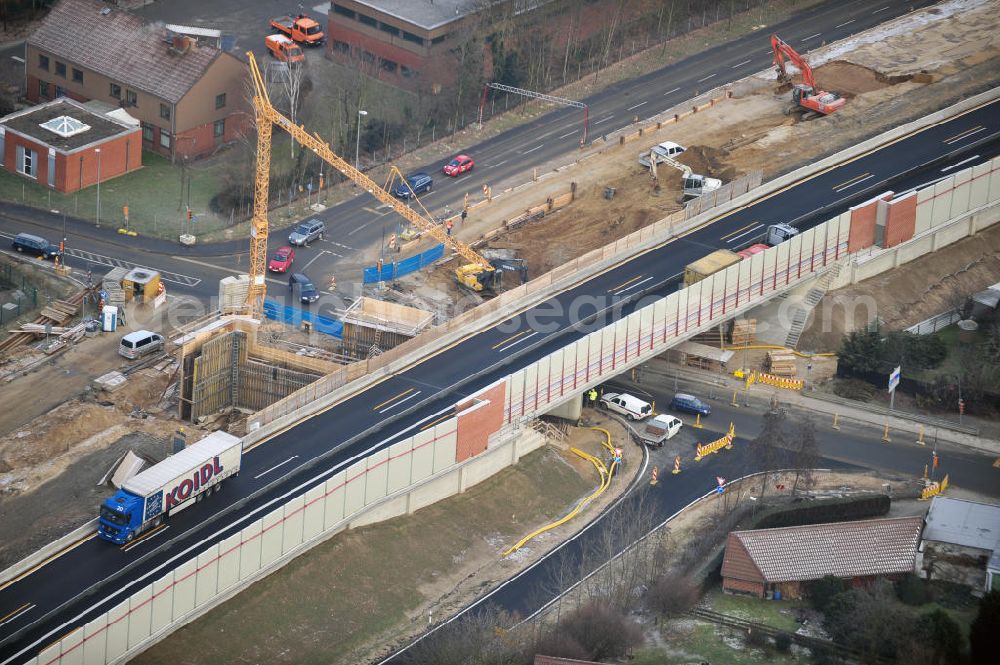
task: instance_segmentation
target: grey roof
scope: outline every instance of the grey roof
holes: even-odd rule
[[[140,17],[111,7],[96,0],[61,0],[28,39],[28,44],[68,62],[101,74],[125,86],[139,90],[176,104],[203,75],[210,65],[222,52],[218,49],[204,45],[192,48],[182,54],[171,51],[167,42],[168,33],[164,28],[145,24]]]
[[[0,119],[0,125],[6,127],[8,131],[16,133],[63,152],[69,152],[121,134],[125,134],[137,131],[139,126],[133,127],[87,108],[82,104],[68,98],[60,98],[50,102],[11,114]],[[64,115],[85,123],[89,128],[85,131],[65,137],[40,126],[41,124]]]
[[[475,11],[481,4],[480,0],[356,0],[357,3],[425,29],[430,30],[440,26],[457,20]],[[336,18],[336,14],[331,11],[330,16]]]
[[[773,582],[815,580],[829,574],[844,578],[882,575],[913,571],[922,523],[921,517],[906,517],[732,532],[745,548],[766,581]]]
[[[995,550],[1000,544],[1000,506],[938,496],[933,499],[926,518],[926,526],[923,536],[924,540],[937,541],[986,550]]]
[[[997,283],[980,292],[975,293],[972,297],[974,301],[990,308],[997,308],[998,304],[1000,304],[1000,283]]]
[[[428,31],[482,10],[485,4],[483,0],[355,0],[356,4],[364,5],[381,12],[422,28]],[[521,0],[519,13],[523,13],[552,1],[550,0]],[[487,0],[489,4],[507,1],[505,0]],[[336,14],[331,11],[330,16],[336,20]]]

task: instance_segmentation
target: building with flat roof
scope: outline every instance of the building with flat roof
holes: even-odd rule
[[[927,514],[918,560],[923,575],[928,578],[949,581],[970,586],[978,590],[1000,589],[1000,506],[939,496],[933,499]]]
[[[914,571],[917,550],[923,521],[921,517],[904,517],[730,532],[722,567],[723,587],[726,592],[747,594],[763,598],[779,594],[787,599],[803,596],[803,584],[830,575],[844,579],[857,586],[869,584],[879,577],[894,577]]]
[[[244,94],[247,64],[216,47],[216,39],[169,30],[165,27],[147,24],[139,17],[97,0],[60,0],[26,41],[26,88],[28,100],[36,102],[68,97],[81,102],[96,100],[123,108],[140,122],[142,147],[170,157],[204,155],[212,152],[221,144],[234,140],[252,124],[252,113],[245,107]]]
[[[107,114],[67,98],[61,98],[0,118],[0,164],[5,169],[61,192],[74,192],[143,167],[140,124],[119,111]]]

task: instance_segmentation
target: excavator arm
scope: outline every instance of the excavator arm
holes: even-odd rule
[[[785,58],[791,61],[801,72],[804,84],[811,88],[815,89],[815,81],[812,70],[802,57],[792,47],[782,40],[776,34],[772,34],[771,39],[771,43],[774,54],[774,64],[778,72],[779,80],[786,82],[790,82],[791,78],[785,67]]]

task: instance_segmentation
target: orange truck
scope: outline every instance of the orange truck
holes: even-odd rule
[[[310,46],[321,46],[324,42],[325,36],[318,22],[301,13],[296,16],[284,16],[271,19],[270,26],[296,42]]]
[[[304,61],[304,55],[302,49],[292,40],[284,35],[270,35],[265,38],[265,44],[272,56],[283,62],[290,63],[295,63]]]

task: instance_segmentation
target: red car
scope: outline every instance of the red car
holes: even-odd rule
[[[293,262],[295,254],[291,247],[286,246],[278,249],[271,258],[268,264],[268,270],[275,272],[282,273],[286,272]]]
[[[447,176],[455,177],[465,172],[472,170],[475,164],[472,158],[466,155],[459,155],[456,157],[443,167],[443,171]]]

